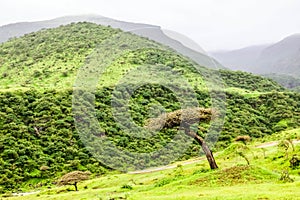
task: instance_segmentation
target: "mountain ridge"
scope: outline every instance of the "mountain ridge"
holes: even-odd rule
[[[230,69],[234,70],[238,70],[252,72],[249,70],[244,70],[246,69],[255,63],[255,60],[257,60],[260,54],[266,47],[271,46],[268,44],[264,44],[266,45],[258,45],[246,47],[239,49],[228,51],[224,50],[222,51],[218,51],[210,52],[210,55],[220,61],[222,64]]]
[[[192,59],[200,65],[212,68],[214,69],[219,68],[224,68],[220,63],[212,58],[205,55],[201,52],[198,52],[184,45],[180,42],[169,37],[163,32],[160,26],[152,25],[137,23],[125,22],[101,16],[95,15],[76,15],[72,16],[66,16],[49,20],[44,21],[32,22],[16,23],[11,25],[7,25],[0,27],[0,43],[6,41],[10,38],[15,37],[19,37],[25,34],[37,31],[46,28],[54,28],[63,25],[69,24],[73,22],[83,22],[83,21],[95,23],[100,25],[109,26],[114,28],[118,28],[124,31],[128,31],[141,36],[146,37],[160,43],[170,47],[176,51]]]

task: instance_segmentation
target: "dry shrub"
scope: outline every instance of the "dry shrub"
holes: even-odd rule
[[[170,128],[182,125],[189,127],[188,126],[194,123],[197,123],[205,121],[209,121],[217,114],[212,109],[198,108],[189,108],[187,109],[181,109],[173,112],[167,113],[165,113],[155,118],[148,119],[146,122],[146,126],[145,127],[151,130],[156,130],[164,127],[165,128]]]
[[[242,142],[246,144],[248,142],[250,142],[251,138],[250,136],[246,135],[242,136],[237,136],[234,141],[238,142]]]
[[[87,171],[86,172],[80,171],[75,171],[68,173],[61,177],[57,183],[59,185],[76,185],[78,182],[89,179],[89,177],[91,174],[91,172]]]

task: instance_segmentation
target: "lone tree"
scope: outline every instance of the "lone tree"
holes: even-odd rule
[[[78,191],[77,184],[77,183],[82,181],[85,180],[89,179],[89,176],[92,174],[88,171],[85,172],[81,171],[75,171],[68,173],[61,177],[58,182],[58,185],[74,185],[76,191]]]
[[[160,128],[172,128],[178,126],[179,126],[184,129],[185,134],[193,138],[199,143],[203,150],[209,163],[211,169],[217,169],[218,167],[216,163],[213,155],[209,147],[206,143],[205,140],[196,133],[190,129],[191,125],[196,123],[203,122],[208,122],[217,114],[212,109],[196,108],[187,108],[189,109],[184,109],[176,110],[176,111],[164,114],[161,115],[156,118],[152,118],[147,121],[146,124],[146,128],[150,129],[151,130],[156,130]]]
[[[247,145],[247,143],[251,141],[251,137],[247,135],[242,135],[244,136],[237,136],[234,141],[238,142],[242,142],[243,144]]]

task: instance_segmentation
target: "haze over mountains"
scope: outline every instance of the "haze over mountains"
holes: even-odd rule
[[[215,60],[205,54],[201,47],[198,46],[190,40],[180,35],[173,32],[172,37],[170,37],[164,33],[164,31],[158,26],[146,24],[126,22],[113,19],[105,17],[98,15],[82,15],[78,16],[70,16],[62,17],[51,20],[42,21],[34,22],[24,22],[12,24],[7,25],[0,27],[0,44],[8,40],[13,37],[19,37],[24,35],[28,33],[35,32],[39,30],[58,27],[62,25],[66,25],[75,22],[89,22],[99,24],[99,25],[110,26],[113,28],[118,28],[124,31],[128,31],[155,41],[170,47],[183,55],[188,57],[192,59],[200,65],[205,66],[211,68],[225,68]]]
[[[235,70],[247,71],[251,72],[252,68],[253,65],[254,67],[255,62],[258,58],[263,50],[269,46],[270,45],[261,45],[257,46],[252,46],[230,51],[222,51],[212,52],[211,55],[217,59],[225,66],[230,69]]]
[[[231,51],[216,52],[212,52],[211,55],[219,61],[225,66],[231,69],[235,70],[239,70],[246,71],[259,74],[282,74],[296,77],[297,78],[300,74],[300,34],[296,34],[288,37],[274,44],[270,45],[266,45],[247,47],[242,49]]]

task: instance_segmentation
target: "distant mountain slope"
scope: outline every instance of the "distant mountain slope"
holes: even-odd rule
[[[134,33],[141,36],[146,37],[162,44],[164,44],[170,47],[175,50],[181,54],[190,58],[201,66],[203,66],[214,69],[224,69],[224,68],[219,62],[212,58],[204,54],[198,52],[189,48],[185,48],[181,43],[165,35],[163,31],[160,29],[148,28],[146,29],[139,29],[132,31]]]
[[[187,47],[188,47],[193,50],[194,50],[203,54],[207,54],[206,53],[197,43],[186,36],[185,36],[174,31],[163,29],[164,34],[171,38],[176,40],[178,41]]]
[[[256,62],[255,68],[253,68],[253,72],[259,73],[261,74],[265,74],[273,72],[274,73],[290,75],[295,76],[300,76],[300,34],[296,34],[286,38],[279,42],[263,50]]]
[[[300,78],[295,77],[293,76],[281,74],[267,74],[263,76],[271,79],[275,81],[281,85],[285,87],[294,91],[300,92]]]
[[[255,64],[256,61],[259,57],[261,53],[265,48],[269,46],[270,45],[260,45],[258,46],[253,46],[240,49],[231,51],[224,51],[210,52],[211,56],[215,58],[225,66],[230,69],[234,70],[238,70],[252,72],[252,69]]]
[[[160,27],[152,25],[137,23],[133,23],[115,20],[113,19],[97,15],[83,15],[79,16],[69,16],[58,18],[52,20],[33,22],[27,22],[12,24],[7,25],[0,27],[0,43],[4,42],[13,37],[19,37],[25,34],[38,31],[39,30],[47,28],[53,28],[57,27],[61,25],[65,25],[69,24],[73,22],[84,22],[84,21],[106,26],[110,26],[114,28],[118,28],[124,31],[128,31],[153,40],[160,43],[170,47],[182,54],[196,61],[199,65],[204,66],[211,68],[224,68],[220,63],[206,55],[205,56],[202,52],[198,52],[189,48],[178,41],[171,38],[164,34]]]
[[[251,72],[259,74],[282,74],[296,77],[297,78],[300,74],[300,34],[295,34],[284,39],[272,45],[267,46],[265,45],[253,47],[249,47],[233,51],[216,52],[210,54],[224,65],[224,66],[234,70],[239,70]]]
[[[23,22],[5,25],[0,28],[0,43],[4,42],[8,40],[13,37],[19,37],[29,33],[38,31],[42,29],[55,28],[62,25],[66,25],[75,22],[85,22],[83,21],[99,24],[106,26],[110,26],[114,28],[119,28],[124,31],[128,31],[140,28],[159,28],[159,26],[156,26],[145,24],[132,23],[120,21],[105,17],[98,15],[81,15],[79,16],[68,16],[57,18],[50,20],[41,21],[33,22]]]

